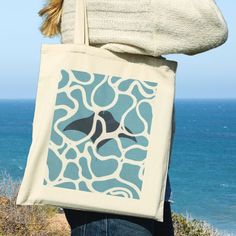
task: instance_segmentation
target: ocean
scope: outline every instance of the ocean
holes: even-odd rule
[[[177,99],[175,103],[176,121],[176,130],[169,172],[172,191],[172,210],[197,219],[206,221],[221,231],[227,232],[236,235],[236,100],[185,100]],[[0,171],[6,171],[11,175],[13,179],[22,179],[31,142],[32,124],[34,112],[35,100],[2,100],[0,102]]]

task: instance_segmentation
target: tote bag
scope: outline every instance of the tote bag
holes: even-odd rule
[[[18,193],[16,205],[53,205],[67,208],[136,216],[155,219],[163,222],[163,209],[168,167],[175,82],[176,62],[143,55],[115,53],[104,49],[88,45],[88,30],[85,0],[77,0],[74,40],[74,44],[42,45],[40,68],[32,130],[32,141],[29,151],[23,179]]]

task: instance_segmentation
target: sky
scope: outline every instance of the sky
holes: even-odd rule
[[[49,38],[45,37],[40,33],[39,28],[41,20],[37,13],[41,8],[45,2],[41,1],[23,0],[25,1],[2,1],[0,12],[0,99],[35,99],[38,80],[40,53],[41,45],[45,43],[60,43],[60,37]],[[176,98],[236,98],[236,60],[235,56],[236,50],[236,0],[217,0],[216,2],[223,14],[228,26],[229,32],[229,36],[227,42],[219,47],[193,56],[181,55],[165,55],[167,59],[175,60],[179,63],[176,75]]]

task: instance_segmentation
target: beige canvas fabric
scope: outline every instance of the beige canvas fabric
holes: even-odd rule
[[[48,204],[74,209],[80,209],[137,216],[163,221],[163,212],[171,136],[173,104],[175,92],[175,75],[177,62],[143,55],[115,53],[102,48],[98,48],[88,45],[88,36],[85,0],[77,0],[78,17],[74,44],[42,45],[40,70],[33,123],[32,139],[22,183],[17,198],[17,205]]]

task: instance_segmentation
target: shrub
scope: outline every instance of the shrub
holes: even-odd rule
[[[21,236],[25,235],[38,236],[64,236],[70,234],[67,222],[62,222],[59,220],[66,221],[66,219],[59,219],[57,213],[61,212],[61,208],[50,205],[16,205],[16,200],[20,185],[20,181],[13,181],[10,175],[3,171],[0,176],[0,236]],[[197,220],[181,214],[172,213],[172,217],[175,235],[178,236],[217,236],[230,235],[228,234],[223,234],[214,229],[210,225],[203,221]]]
[[[5,172],[1,172],[0,181],[0,235],[18,235],[16,236],[25,235],[50,235],[47,229],[49,224],[47,220],[48,218],[53,216],[57,211],[57,207],[50,206],[28,205],[20,206],[16,205],[16,200],[20,185],[20,183],[13,181],[10,175]]]
[[[204,221],[193,219],[189,216],[185,216],[181,214],[172,213],[172,217],[175,235],[178,236],[221,236],[226,235],[230,236],[229,234],[225,234],[221,233],[217,230],[212,227],[211,225]]]

